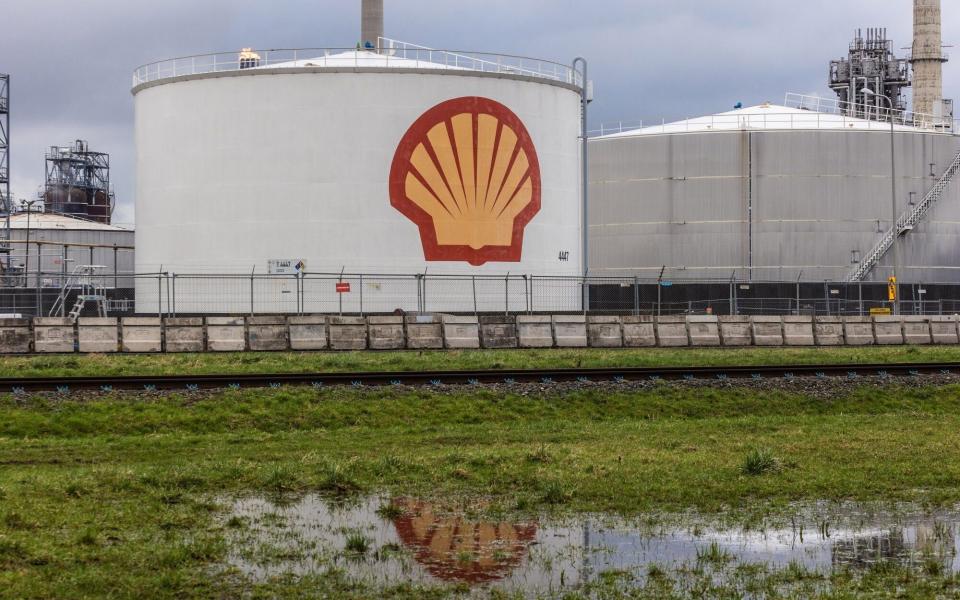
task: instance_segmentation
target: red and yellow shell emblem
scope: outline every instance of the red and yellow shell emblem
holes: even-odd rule
[[[481,97],[463,97],[444,102],[427,111],[408,130],[399,144],[392,166],[390,177],[391,204],[418,226],[426,261],[465,261],[476,266],[489,262],[517,262],[521,260],[524,229],[541,208],[541,175],[536,151],[529,133],[517,115],[500,103]]]

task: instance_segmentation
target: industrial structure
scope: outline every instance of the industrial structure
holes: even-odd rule
[[[87,142],[77,139],[72,147],[51,147],[46,155],[45,170],[45,185],[39,194],[46,211],[105,224],[111,223],[114,200],[113,192],[110,187],[110,154],[91,150]]]
[[[919,204],[955,162],[960,151],[960,137],[939,130],[896,124],[891,135],[889,123],[846,116],[842,107],[818,99],[790,95],[784,105],[765,104],[699,118],[596,137],[590,142],[590,273],[597,275],[656,277],[662,271],[667,279],[732,279],[780,281],[845,281],[892,225],[891,206],[890,136],[894,135],[898,214],[908,213]],[[960,184],[943,188],[943,199],[901,239],[909,281],[960,282]],[[882,257],[866,279],[884,281],[891,273],[890,257]]]
[[[848,57],[830,62],[829,87],[836,93],[841,104],[850,108],[847,112],[849,116],[864,118],[874,118],[890,108],[884,101],[884,97],[892,100],[894,110],[902,112],[907,111],[907,101],[903,91],[911,86],[909,61],[894,56],[892,41],[887,38],[886,28],[868,28],[865,37],[859,29],[849,47]]]
[[[597,136],[590,141],[590,273],[596,275],[657,277],[668,280],[817,281],[885,281],[896,272],[900,281],[960,283],[960,184],[960,140],[947,103],[942,100],[939,1],[915,0],[916,37],[912,62],[896,57],[884,28],[857,33],[846,58],[831,62],[828,84],[838,95],[837,101],[788,93],[783,105],[768,103],[707,116]],[[904,90],[915,85],[914,111],[908,111]]]
[[[10,238],[10,214],[13,202],[10,187],[10,76],[6,74],[0,74],[0,270],[6,275],[10,269],[10,263],[9,259],[10,247],[8,242]]]
[[[914,79],[913,109],[915,113],[932,115],[938,119],[948,122],[952,120],[953,110],[952,101],[943,99],[942,66],[948,60],[942,49],[941,20],[941,11],[940,0],[914,0],[914,36],[911,62],[913,67]]]
[[[464,276],[509,272],[548,275],[582,275],[580,169],[581,77],[570,65],[517,57],[440,51],[381,37],[382,2],[364,2],[364,36],[378,36],[374,49],[264,50],[165,61],[140,67],[134,75],[137,187],[137,272],[296,274],[296,265],[316,273],[445,273]],[[342,298],[349,311],[361,298],[368,309],[392,311],[412,283],[404,280],[397,289],[383,283],[353,290]],[[137,292],[138,308],[157,306],[157,286],[145,283]],[[451,291],[447,309],[474,309],[472,294],[460,299]],[[222,294],[219,306],[194,306],[196,312],[225,312],[231,294]],[[286,307],[265,302],[257,311],[278,312]],[[216,296],[196,281],[196,298]],[[503,293],[498,291],[490,306],[503,306]],[[252,53],[260,57],[257,67],[248,68]],[[181,284],[178,296],[190,293]]]

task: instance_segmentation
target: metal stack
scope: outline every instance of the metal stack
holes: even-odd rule
[[[829,85],[845,106],[849,106],[849,116],[863,118],[882,118],[889,110],[883,95],[891,100],[895,111],[905,111],[907,105],[903,90],[911,85],[909,60],[897,58],[893,52],[893,42],[888,39],[885,28],[869,28],[865,37],[859,29],[849,47],[849,57],[831,61]]]
[[[12,203],[12,198],[10,188],[10,167],[9,144],[10,120],[10,75],[0,74],[0,267],[5,272],[9,271],[10,241],[10,214]]]
[[[106,224],[110,224],[113,206],[113,194],[110,188],[110,161],[109,154],[91,151],[86,141],[77,140],[72,147],[51,147],[46,157],[46,172],[45,185],[40,194],[46,211]]]

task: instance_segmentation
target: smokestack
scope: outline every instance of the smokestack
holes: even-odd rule
[[[934,106],[943,99],[942,78],[942,65],[946,61],[942,51],[941,6],[940,0],[914,0],[914,36],[912,58],[914,76],[913,83],[913,111],[925,115],[933,115],[935,111]]]
[[[361,44],[363,48],[379,51],[380,42],[379,39],[384,36],[384,4],[383,0],[362,0]]]

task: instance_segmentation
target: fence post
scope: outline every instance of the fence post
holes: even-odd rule
[[[526,311],[528,315],[531,313],[531,301],[529,293],[529,286],[528,275],[524,273],[523,277],[524,283],[524,293],[525,297]]]
[[[171,309],[171,301],[170,276],[169,272],[164,274],[167,296],[167,315],[169,316]]]
[[[661,316],[662,287],[661,281],[657,281],[657,317]]]
[[[171,311],[174,318],[176,317],[176,273],[172,273],[172,282],[173,294]]]
[[[505,277],[505,315],[509,315],[509,271]]]
[[[254,281],[255,265],[251,271],[250,280],[250,315],[253,316],[254,312]]]
[[[158,279],[158,318],[162,318],[162,269],[158,274],[157,281]]]
[[[471,278],[472,286],[473,301],[474,313],[476,317],[478,314],[478,308],[476,288],[476,276],[472,274]]]
[[[359,301],[360,315],[362,316],[364,315],[363,298],[363,276],[362,272],[359,276]]]
[[[864,311],[862,291],[862,281],[858,281],[858,298],[859,312],[859,316],[864,317]]]
[[[36,296],[36,316],[43,316],[42,293],[41,289],[42,269],[42,245],[39,241],[37,244],[37,255]]]
[[[640,312],[639,303],[639,279],[637,275],[635,275],[634,278],[633,294],[634,298],[633,297],[634,302],[633,311],[634,316],[639,316]]]
[[[113,260],[114,282],[114,286],[115,294],[118,287],[118,248],[115,243],[113,246]]]

